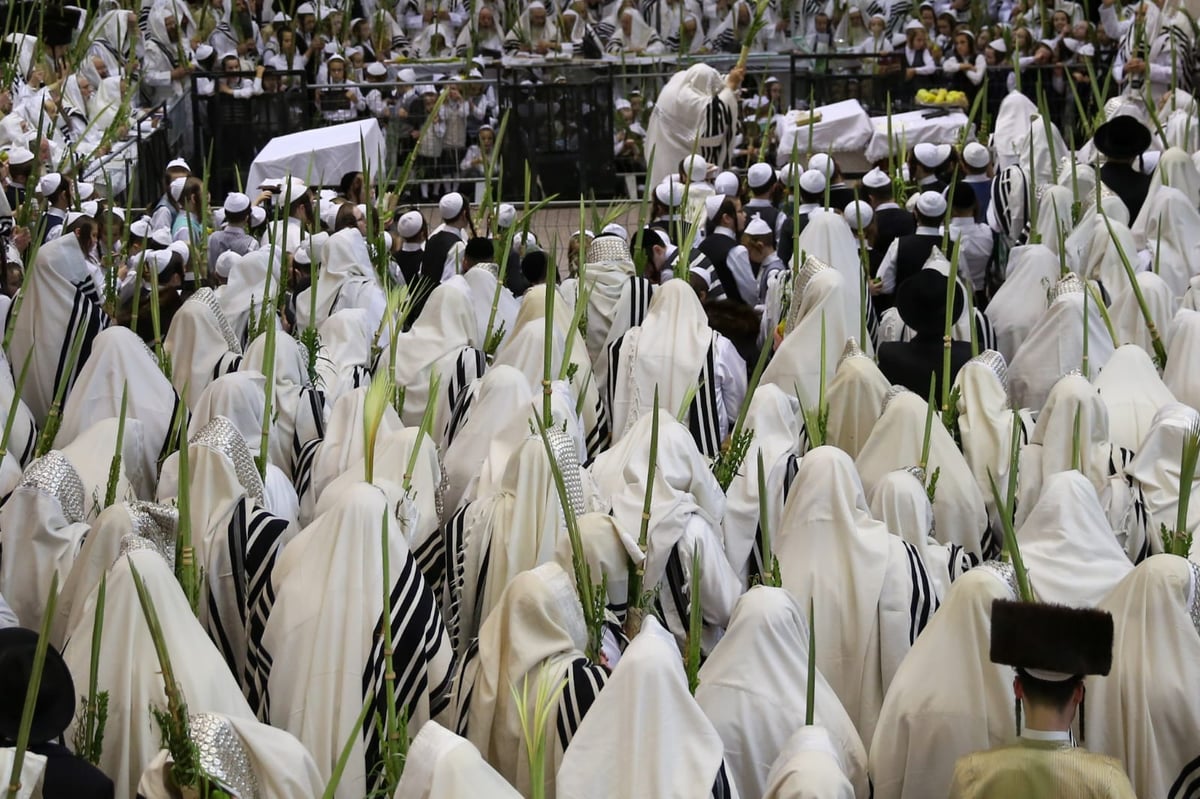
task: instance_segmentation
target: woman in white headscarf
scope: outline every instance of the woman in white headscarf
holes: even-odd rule
[[[1139,346],[1127,344],[1118,348],[1094,384],[1107,408],[1109,423],[1109,436],[1114,446],[1129,453],[1136,452],[1149,429],[1155,415],[1162,406],[1176,402],[1176,398],[1166,386],[1146,351]]]
[[[1190,665],[1200,661],[1200,631],[1196,622],[1200,605],[1200,566],[1174,555],[1156,555],[1135,568],[1099,606],[1113,614],[1114,631],[1112,668],[1108,676],[1089,678],[1085,741],[1090,750],[1118,758],[1139,796],[1177,798],[1194,794],[1200,750],[1195,737],[1185,732],[1200,726],[1200,701],[1194,689]]]
[[[344,491],[340,502],[289,543],[278,560],[271,578],[276,598],[261,639],[273,665],[268,680],[270,723],[294,734],[312,753],[323,778],[328,779],[366,701],[372,700],[361,733],[355,740],[336,796],[340,799],[365,796],[378,788],[381,776],[381,736],[386,707],[385,673],[394,670],[397,710],[406,713],[410,735],[431,719],[444,719],[449,712],[449,693],[455,660],[434,598],[408,548],[383,490],[362,482]],[[390,585],[385,588],[380,560],[381,540],[389,547]],[[381,627],[390,624],[394,651],[391,664],[387,664]],[[390,591],[392,619],[383,619],[383,591]]]
[[[548,714],[545,734],[544,796],[554,799],[554,776],[571,739],[604,686],[609,672],[585,657],[588,633],[572,579],[557,563],[549,562],[517,575],[506,588],[495,609],[483,626],[457,681],[455,693],[458,733],[468,738],[491,765],[526,797],[533,789],[522,717],[534,718],[534,706],[542,679],[553,685],[566,681],[555,710]]]
[[[1177,299],[1187,291],[1191,279],[1197,272],[1196,264],[1200,257],[1200,214],[1195,201],[1173,186],[1161,186],[1143,205],[1139,220],[1145,220],[1145,247],[1149,249],[1151,262],[1157,275],[1169,285],[1172,296]]]
[[[221,375],[238,370],[242,360],[242,347],[212,290],[206,287],[193,294],[176,312],[162,344],[172,363],[171,380],[177,392],[189,408],[194,408],[199,397],[209,383]]]
[[[791,735],[805,723],[809,638],[805,613],[792,595],[781,588],[757,586],[739,598],[725,635],[701,668],[695,699],[724,741],[726,770],[739,796],[758,797],[764,793],[771,764],[778,758]],[[865,798],[870,794],[865,751],[853,723],[825,678],[819,673],[815,675],[814,722],[827,730],[857,796]]]
[[[871,518],[861,482],[848,455],[828,445],[810,451],[803,459],[784,510],[782,523],[776,538],[776,551],[784,584],[804,606],[811,600],[815,608],[813,637],[818,641],[816,662],[835,691],[863,739],[871,739],[883,699],[897,667],[937,607],[932,584],[917,550]]]
[[[428,721],[410,743],[404,769],[396,788],[394,799],[478,799],[485,796],[491,799],[520,799],[521,795],[494,769],[481,756],[477,749],[466,739],[457,735],[434,721]]]
[[[433,290],[420,315],[410,330],[399,335],[396,346],[394,376],[396,386],[405,388],[405,401],[401,417],[406,425],[419,426],[429,397],[431,375],[436,374],[440,379],[439,394],[434,398],[435,418],[434,433],[440,441],[450,419],[450,412],[470,382],[483,374],[486,366],[471,300],[469,288],[464,280],[452,278]],[[385,347],[379,363],[388,364],[390,356]]]
[[[939,423],[935,413],[931,429],[929,456],[925,468],[928,476],[939,474],[934,501],[935,535],[940,542],[958,544],[976,561],[984,559],[992,548],[988,531],[988,522],[983,495],[966,462],[946,428]],[[881,416],[854,462],[867,493],[873,493],[876,486],[889,472],[919,464],[921,460],[928,403],[914,392],[894,388],[886,402]]]
[[[614,440],[618,441],[629,432],[638,419],[652,411],[657,396],[658,407],[678,412],[694,391],[688,410],[688,425],[702,453],[710,457],[716,457],[737,415],[746,391],[746,365],[731,341],[709,327],[707,316],[695,292],[685,280],[669,280],[656,290],[645,320],[612,344],[609,349],[607,389]]]
[[[1135,506],[1139,520],[1144,520],[1150,553],[1156,554],[1164,551],[1160,531],[1164,524],[1168,530],[1175,530],[1178,517],[1180,494],[1181,461],[1184,439],[1192,428],[1200,425],[1200,415],[1193,408],[1177,403],[1164,405],[1156,414],[1150,429],[1133,459],[1125,468],[1125,473],[1135,493]],[[1193,535],[1200,527],[1200,508],[1190,503],[1185,523],[1188,535]],[[1194,493],[1200,486],[1200,473],[1194,476],[1190,491]]]
[[[131,573],[137,569],[157,614],[176,683],[187,702],[189,713],[213,712],[252,721],[253,715],[220,653],[198,621],[171,568],[147,540],[128,536],[123,542],[121,555],[108,571],[101,637],[97,689],[108,692],[108,713],[102,753],[98,765],[113,780],[116,796],[134,796],[137,779],[161,750],[161,738],[150,710],[166,710],[168,701],[163,686],[162,670]],[[88,684],[93,644],[94,617],[98,601],[99,585],[89,595],[80,612],[78,625],[68,632],[64,657],[78,686]],[[77,718],[64,735],[72,741],[79,722]]]
[[[867,440],[882,411],[884,400],[891,386],[873,359],[859,348],[856,338],[851,338],[842,353],[832,380],[828,384],[826,394],[829,412],[826,422],[826,442],[844,450],[854,459]]]
[[[1061,272],[1060,263],[1055,253],[1042,243],[1013,248],[1009,253],[1007,276],[1006,280],[990,301],[985,312],[994,330],[997,342],[996,348],[1003,356],[1006,362],[1010,363],[1021,343],[1027,339],[1029,332],[1042,316],[1049,303],[1048,297]]]
[[[655,185],[676,172],[681,161],[694,152],[710,163],[725,168],[731,158],[739,111],[736,93],[742,80],[735,72],[724,78],[712,67],[698,62],[684,71],[675,73],[659,94],[648,127],[644,151],[654,154],[653,170],[648,177],[650,184]]]
[[[1051,389],[1061,376],[1072,370],[1083,369],[1084,333],[1083,318],[1085,299],[1084,285],[1073,273],[1069,273],[1055,285],[1052,302],[1012,358],[1009,365],[1009,389],[1014,408],[1042,408]],[[1115,349],[1096,303],[1090,295],[1086,300],[1088,307],[1088,345],[1087,377],[1098,375]]]
[[[964,755],[1013,743],[1016,733],[1010,671],[988,658],[993,600],[1018,598],[1011,565],[992,561],[963,575],[951,588],[939,610],[898,668],[882,707],[870,751],[870,763],[876,799],[923,799],[948,795],[956,760]]]
[[[617,10],[606,20],[613,30],[606,46],[606,51],[611,54],[633,56],[662,54],[665,50],[665,45],[654,28],[647,24],[635,7],[623,7],[618,6]]]
[[[556,780],[557,799],[610,799],[614,797],[655,797],[659,799],[688,799],[736,797],[723,762],[723,744],[718,733],[690,694],[675,639],[652,617],[647,618],[640,632],[629,645],[603,691],[579,727],[561,763]]]

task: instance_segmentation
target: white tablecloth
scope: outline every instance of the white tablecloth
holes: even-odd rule
[[[275,137],[261,150],[251,165],[246,184],[252,191],[265,180],[293,177],[311,186],[335,186],[345,173],[362,170],[364,153],[371,179],[375,181],[384,162],[385,145],[384,136],[377,120],[373,118]]]
[[[830,152],[839,153],[858,152],[866,147],[874,132],[869,117],[859,101],[852,99],[817,108],[822,119],[812,126],[812,148],[814,152]],[[809,126],[806,122],[796,123],[798,112],[793,111],[781,117],[780,128],[780,142],[777,152],[777,165],[781,166],[790,160],[794,146],[797,153],[808,155],[809,145]]]
[[[903,158],[904,147],[910,150],[915,144],[926,142],[937,144],[954,144],[959,140],[961,129],[969,123],[967,115],[960,111],[952,111],[945,116],[925,117],[931,110],[927,109],[897,114],[891,116],[892,133],[898,158]],[[865,150],[866,161],[875,162],[888,157],[888,116],[870,118],[873,131]]]

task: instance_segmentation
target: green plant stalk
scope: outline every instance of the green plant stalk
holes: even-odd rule
[[[398,717],[396,687],[396,674],[393,660],[394,652],[391,624],[392,613],[391,600],[390,557],[388,511],[386,506],[382,512],[381,529],[381,556],[383,605],[382,618],[382,634],[384,647],[385,725],[384,733],[381,737],[383,766],[385,773],[385,783],[393,790],[403,768],[403,761],[397,762],[397,748],[408,748],[399,742],[408,735],[405,729],[403,736],[397,726]]]
[[[1080,439],[1081,431],[1081,418],[1079,406],[1075,411],[1073,423],[1072,452],[1072,469],[1076,471],[1081,471],[1081,443]]]
[[[180,404],[180,420],[177,433],[178,455],[178,494],[177,503],[179,512],[178,533],[176,553],[176,576],[194,612],[198,614],[200,605],[201,579],[195,563],[190,512],[190,454],[187,436],[188,420],[186,405]]]
[[[20,779],[25,755],[28,750],[33,719],[42,680],[46,655],[49,644],[50,627],[55,615],[58,596],[58,576],[56,571],[52,577],[45,611],[42,621],[23,705],[7,792],[8,799],[16,799],[21,786]]]
[[[86,327],[82,325],[77,329],[69,351],[66,368],[56,379],[55,395],[47,415],[47,419],[37,446],[36,457],[42,457],[51,450],[61,423],[62,408],[68,388],[68,384],[73,382],[76,375],[75,371],[79,356],[82,349]]]
[[[808,647],[806,685],[806,726],[813,726],[815,719],[815,690],[817,670],[815,644],[815,626],[814,599],[810,596],[809,600],[808,619],[809,636]]]
[[[275,315],[275,305],[264,297],[264,307],[272,310],[266,321],[263,367],[265,375],[263,416],[261,426],[259,450],[256,462],[260,477],[265,485],[267,477],[267,468],[269,461],[270,434],[274,419],[275,370],[277,325]],[[268,269],[268,285],[270,280]]]
[[[699,684],[699,672],[702,656],[703,621],[701,597],[701,577],[702,567],[699,544],[693,548],[691,563],[691,589],[689,593],[689,609],[688,630],[686,641],[685,665],[690,693],[694,696]]]
[[[1090,283],[1085,283],[1086,288],[1100,315],[1112,342],[1114,349],[1118,348],[1120,345],[1116,331],[1112,320],[1102,298],[1099,294],[1098,289]]]
[[[523,679],[522,689],[519,693],[515,685],[509,686],[518,712],[530,775],[531,799],[545,799],[546,793],[545,784],[546,778],[545,769],[546,729],[559,698],[567,683],[565,678],[555,681],[550,675],[549,662],[544,662],[538,670],[532,719],[529,712],[528,673]]]
[[[762,584],[777,587],[782,587],[781,575],[778,561],[773,552],[769,515],[769,505],[766,481],[766,472],[761,447],[757,453],[757,474],[759,514],[759,527],[761,534],[761,566],[760,577]]]
[[[1013,565],[1020,599],[1025,602],[1034,602],[1035,598],[1029,583],[1028,574],[1021,556],[1013,524],[1006,505],[1005,512],[1001,519],[1004,534],[1005,550]],[[994,500],[999,507],[1001,503],[1001,498],[993,476],[989,469],[989,480]]]
[[[949,399],[951,384],[951,370],[952,340],[954,321],[954,301],[958,283],[959,261],[962,247],[956,247],[950,264],[950,273],[947,280],[942,363],[941,400],[941,408],[943,415],[949,413]],[[972,328],[976,325],[973,318],[969,320]]]
[[[1101,214],[1111,239],[1117,250],[1120,259],[1144,320],[1150,334],[1156,365],[1160,370],[1165,369],[1167,361],[1167,351],[1156,326],[1146,300],[1129,259],[1123,247],[1114,232],[1110,221],[1106,215]]]
[[[970,290],[964,291],[965,299],[965,310],[969,321],[971,352],[973,358],[979,355],[980,349],[978,337],[978,327],[973,298],[973,284]]]
[[[543,375],[542,382],[542,407],[544,424],[547,428],[553,424],[552,401],[553,348],[554,342],[554,308],[556,291],[554,285],[548,282],[546,283],[544,330]]]
[[[1085,289],[1083,293],[1083,334],[1081,364],[1081,371],[1084,377],[1090,380],[1089,361],[1089,352],[1090,330],[1088,304],[1090,293],[1086,287],[1090,282],[1085,282]]]
[[[934,410],[936,406],[935,394],[936,388],[936,375],[930,375],[930,387],[929,391],[921,454],[919,465],[923,472],[927,469],[930,452]]]
[[[434,369],[430,376],[428,396],[419,427],[406,465],[406,469],[402,479],[402,488],[407,496],[411,489],[413,477],[421,448],[424,439],[430,436],[436,421],[437,402],[440,392],[441,375]]]
[[[124,382],[123,387],[115,450],[111,460],[105,497],[104,507],[108,507],[114,504],[121,470],[127,413],[128,383]]]
[[[729,446],[717,456],[713,463],[713,471],[723,489],[727,490],[740,468],[750,442],[745,429],[745,422],[751,402],[759,384],[773,345],[773,335],[768,335],[764,340],[744,397],[729,438]],[[690,406],[689,401],[685,407]]]
[[[1190,553],[1192,537],[1189,531],[1188,516],[1190,497],[1200,455],[1200,423],[1193,421],[1183,439],[1181,458],[1181,464],[1176,523],[1171,547],[1167,551],[1186,558]]]
[[[98,680],[106,595],[107,573],[101,575],[93,621],[93,629],[88,688],[88,695],[85,701],[83,724],[81,728],[82,738],[77,734],[76,745],[77,754],[94,765],[98,764],[102,751],[102,744],[106,719],[108,692],[98,691]]]
[[[31,362],[34,351],[32,347],[27,354],[15,386],[13,397],[10,402],[4,426],[3,436],[0,440],[0,463],[8,453],[11,436],[17,415],[19,414],[23,389]]]
[[[567,380],[575,341],[580,337],[579,328],[587,307],[594,284],[587,284],[584,280],[581,272],[571,321],[565,337],[563,358],[560,367],[559,380]],[[547,282],[547,292],[558,290]],[[582,398],[583,391],[579,390]]]
[[[386,373],[378,373],[372,381],[364,397],[363,420],[364,478],[366,482],[372,483],[374,479],[374,471],[378,432],[385,412],[393,396],[391,375]]]
[[[645,574],[645,558],[648,554],[648,536],[653,497],[653,490],[656,477],[659,430],[659,397],[657,384],[654,396],[653,416],[651,425],[650,452],[647,468],[647,479],[639,535],[639,548],[644,558],[637,564],[630,563],[628,586],[628,611],[626,621],[626,633],[631,639],[640,629],[645,610],[643,585]]]

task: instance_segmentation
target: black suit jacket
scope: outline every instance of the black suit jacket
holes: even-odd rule
[[[1146,198],[1151,181],[1151,177],[1136,170],[1129,164],[1121,163],[1107,163],[1100,167],[1100,176],[1103,183],[1118,195],[1129,211],[1130,219],[1136,219]]]
[[[942,388],[943,354],[943,342],[940,336],[926,338],[920,335],[907,342],[888,342],[878,346],[878,365],[884,376],[894,385],[903,385],[924,398],[928,395],[931,374],[936,376],[935,397],[940,400]],[[970,342],[953,341],[951,349],[951,373],[949,377],[951,384],[961,367],[972,357]]]
[[[894,239],[915,233],[916,225],[913,215],[903,208],[897,207],[877,210],[874,217],[876,236],[873,249],[880,253],[880,261]]]
[[[42,794],[45,799],[113,799],[115,789],[112,781],[100,770],[81,758],[77,757],[64,746],[52,743],[29,746],[31,751],[47,758]]]

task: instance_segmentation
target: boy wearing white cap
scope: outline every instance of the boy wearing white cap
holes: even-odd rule
[[[392,257],[407,284],[413,285],[419,274],[424,253],[427,228],[424,218],[418,210],[411,210],[399,216],[396,225],[396,232],[401,240],[399,251],[393,252]]]
[[[5,187],[5,192],[11,210],[21,207],[26,199],[27,184],[32,174],[35,157],[31,151],[24,147],[17,146],[7,150],[8,176],[8,181]]]
[[[920,271],[934,248],[942,246],[942,235],[941,226],[947,206],[945,198],[941,193],[934,191],[925,191],[918,196],[916,207],[917,230],[911,235],[899,237],[892,242],[882,259],[876,282],[872,286],[872,294],[893,295],[902,283]]]
[[[986,218],[986,213],[991,197],[991,158],[990,153],[986,147],[978,142],[971,142],[965,145],[962,155],[963,168],[965,175],[963,180],[969,186],[976,196],[976,205],[977,209],[976,222],[984,222]]]
[[[862,177],[861,185],[865,190],[865,198],[872,206],[874,213],[875,236],[873,248],[870,255],[872,278],[877,275],[884,255],[894,240],[902,236],[910,235],[915,232],[915,221],[911,213],[902,208],[895,202],[892,181],[882,170],[875,168]]]
[[[954,149],[950,144],[936,144],[929,142],[922,142],[914,146],[910,163],[911,174],[921,191],[931,190],[941,192],[945,190],[947,185],[945,172],[953,161]]]
[[[216,275],[216,262],[222,253],[230,250],[241,256],[257,248],[258,244],[246,231],[246,226],[249,219],[251,203],[248,196],[239,192],[232,192],[226,198],[223,204],[225,222],[222,228],[213,232],[208,238],[208,269],[210,275]]]
[[[170,185],[179,178],[189,176],[191,172],[189,165],[181,157],[168,162],[164,174],[164,192],[151,212],[151,223],[152,229],[171,226],[178,209],[170,195]]]
[[[45,201],[46,207],[41,220],[43,243],[58,237],[61,233],[66,220],[72,197],[71,181],[58,172],[52,172],[43,175],[38,181],[37,192]]]
[[[427,239],[421,270],[422,276],[436,286],[456,273],[465,243],[474,233],[470,215],[470,207],[463,195],[457,192],[450,192],[439,199],[439,211],[442,222]]]
[[[782,188],[772,167],[763,161],[751,165],[747,172],[746,181],[752,197],[745,205],[747,216],[757,216],[770,227],[773,235],[778,231],[781,213],[777,207],[782,194]]]
[[[806,227],[811,212],[824,207],[825,200],[826,180],[825,176],[820,170],[810,169],[804,171],[799,177],[800,204],[796,210],[795,222],[791,214],[786,215],[781,225],[778,238],[778,253],[781,260],[788,265],[793,261],[794,238]]]
[[[742,237],[742,243],[748,254],[751,267],[757,277],[759,298],[765,297],[769,278],[774,272],[784,269],[784,264],[777,255],[775,243],[775,232],[771,226],[759,216],[755,215],[748,222]]]

